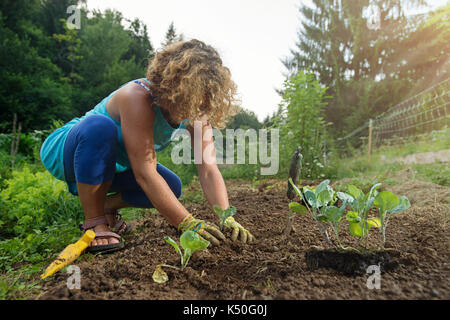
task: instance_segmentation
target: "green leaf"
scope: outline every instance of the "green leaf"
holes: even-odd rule
[[[346,217],[349,222],[356,223],[360,223],[361,219],[358,215],[358,213],[354,211],[348,211]]]
[[[349,194],[356,200],[362,199],[364,196],[364,194],[360,189],[353,185],[349,185],[348,188],[348,194]]]
[[[333,200],[333,195],[334,193],[331,187],[327,186],[326,187],[326,188],[318,194],[317,198],[321,205],[324,206],[326,205]]]
[[[335,223],[340,221],[344,212],[344,211],[339,208],[335,206],[330,206],[325,208],[324,213],[329,221],[335,222]]]
[[[177,243],[171,238],[169,236],[165,236],[164,239],[166,242],[173,246],[176,251],[177,252],[181,255],[182,255],[181,251]]]
[[[222,208],[214,204],[213,209],[213,211],[219,216],[221,221],[220,225],[221,229],[222,229],[225,222],[227,218],[236,214],[236,208],[233,206],[231,206],[224,210],[220,209]]]
[[[392,215],[393,214],[407,210],[411,206],[409,201],[407,197],[406,196],[403,196],[399,197],[399,204],[393,209],[389,211]]]
[[[331,181],[327,179],[323,181],[316,187],[315,194],[318,195],[323,191],[326,190],[330,182]]]
[[[296,202],[290,202],[289,205],[289,209],[293,212],[299,214],[303,214],[308,212],[308,209],[304,206]]]
[[[306,192],[304,194],[306,200],[312,208],[317,209],[319,206],[319,204],[315,195],[312,191],[308,190],[306,190]]]
[[[293,182],[292,178],[289,178],[289,181],[293,188],[296,192],[300,198],[301,199],[303,200],[303,198],[302,194],[300,190]]]
[[[378,189],[381,185],[381,183],[376,183],[378,184],[373,185],[369,192],[369,198],[375,195],[373,194],[377,191],[375,190]]]
[[[184,231],[180,238],[180,244],[185,251],[188,247],[193,254],[194,251],[206,249],[209,246],[210,242],[206,240],[199,236],[197,232],[193,231],[189,230],[191,231]]]
[[[223,210],[222,210],[220,206],[216,205],[213,206],[213,211],[220,216]]]
[[[362,235],[362,230],[360,224],[361,223],[353,222],[349,224],[349,230],[350,234],[357,237],[361,237]]]
[[[337,192],[337,196],[340,200],[345,201],[350,204],[354,201],[354,198],[350,195],[346,193],[342,192]]]
[[[370,227],[380,228],[381,226],[381,222],[379,218],[370,218],[367,220],[367,224],[369,228],[370,231]]]
[[[397,207],[398,206],[400,201],[398,197],[394,194],[392,192],[386,191],[381,191],[376,197],[374,201],[375,206],[377,206],[382,214],[385,214],[386,211],[390,211]]]
[[[235,215],[237,210],[234,206],[232,206],[228,207],[228,208],[224,210],[224,216],[227,218],[231,216],[234,216]]]

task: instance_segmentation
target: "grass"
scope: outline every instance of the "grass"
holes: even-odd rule
[[[450,143],[450,128],[444,127],[443,129],[434,131],[428,134],[418,137],[405,139],[401,140],[397,140],[395,144],[388,145],[384,145],[376,149],[374,153],[376,155],[384,155],[387,159],[391,159],[397,157],[405,156],[417,153],[432,152],[442,150],[449,149]]]
[[[39,272],[42,267],[41,263],[33,266],[29,265],[21,267],[20,269],[11,271],[5,274],[0,274],[0,300],[13,299],[18,300],[25,299],[38,293],[41,288],[39,282],[36,278],[36,273]]]
[[[384,185],[390,186],[402,183],[402,177],[395,173],[408,168],[412,169],[414,178],[419,180],[432,182],[438,184],[449,187],[450,185],[450,174],[448,162],[444,163],[420,164],[404,165],[398,162],[391,162],[395,158],[417,153],[430,152],[447,149],[450,144],[450,131],[447,127],[439,131],[435,131],[415,141],[409,140],[405,140],[405,144],[390,145],[376,148],[371,155],[370,161],[368,160],[367,149],[359,151],[351,157],[342,159],[335,159],[332,165],[329,169],[331,178],[338,181],[336,185],[345,187],[349,184],[353,184],[367,191],[374,183],[382,181]]]

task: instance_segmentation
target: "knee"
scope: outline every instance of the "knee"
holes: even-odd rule
[[[94,139],[100,143],[116,142],[118,135],[117,128],[115,124],[111,119],[106,116],[100,115],[92,115],[85,118],[80,125],[84,126],[82,132],[83,137],[96,138]]]
[[[182,184],[181,179],[177,176],[175,175],[172,180],[171,183],[171,187],[172,191],[177,198],[180,198],[182,194]]]

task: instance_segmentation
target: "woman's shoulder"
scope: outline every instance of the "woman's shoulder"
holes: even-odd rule
[[[118,89],[114,95],[108,103],[107,109],[113,115],[119,117],[123,107],[126,110],[133,106],[133,108],[148,108],[153,109],[153,100],[149,92],[136,83],[132,81]]]

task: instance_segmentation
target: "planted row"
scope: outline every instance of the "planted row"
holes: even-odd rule
[[[368,241],[369,233],[371,228],[381,228],[383,243],[386,241],[386,228],[392,215],[404,211],[410,207],[410,203],[407,197],[403,196],[399,197],[393,193],[388,191],[377,192],[377,190],[381,185],[380,183],[374,184],[367,194],[355,186],[349,184],[347,192],[335,192],[329,184],[330,180],[324,180],[316,187],[306,187],[298,188],[289,178],[289,182],[302,201],[302,203],[294,202],[288,203],[291,213],[290,221],[295,214],[304,214],[309,213],[316,223],[319,231],[323,236],[329,247],[332,245],[327,226],[331,227],[338,243],[338,248],[345,250],[354,248],[347,248],[342,245],[340,238],[340,227],[344,214],[349,224],[349,231],[351,235],[359,238],[360,244],[364,240]],[[369,216],[370,209],[376,208],[379,216],[373,217]],[[340,207],[336,206],[339,200],[343,201]],[[346,211],[349,206],[350,210]]]

